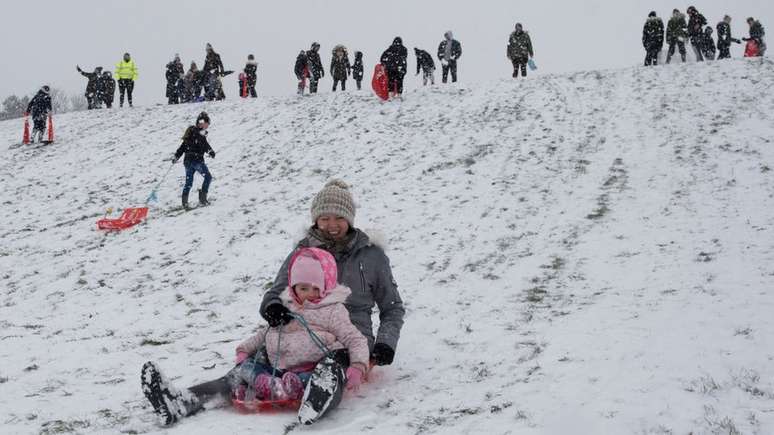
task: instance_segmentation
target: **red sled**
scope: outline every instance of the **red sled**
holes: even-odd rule
[[[52,115],[53,114],[49,113],[48,118],[48,142],[53,144],[54,140],[54,128],[53,124]]]
[[[383,100],[387,100],[389,97],[389,90],[388,77],[384,65],[378,63],[375,67],[373,76],[372,81],[372,87],[376,95]]]
[[[23,137],[22,143],[26,145],[30,143],[30,132],[29,121],[28,116],[25,116],[24,120],[24,124]]]
[[[301,405],[301,400],[294,399],[278,400],[259,400],[245,401],[233,398],[232,403],[235,409],[241,413],[271,413],[289,411],[297,412]]]
[[[132,208],[126,208],[118,219],[101,219],[97,221],[98,228],[104,230],[121,230],[129,228],[141,222],[146,218],[148,211],[148,207],[134,207]]]
[[[759,47],[756,41],[752,39],[751,39],[747,41],[747,42],[745,50],[744,57],[758,57],[760,56],[760,52]]]
[[[240,95],[243,99],[247,97],[247,75],[244,73],[240,73],[238,77],[238,79],[240,86]]]

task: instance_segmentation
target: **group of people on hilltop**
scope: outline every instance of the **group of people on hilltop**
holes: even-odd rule
[[[333,46],[329,71],[333,81],[332,91],[336,92],[340,83],[342,91],[346,90],[346,81],[350,76],[355,80],[357,89],[362,89],[362,81],[364,76],[363,55],[362,51],[354,51],[354,63],[351,63],[348,50],[343,44]],[[309,80],[309,94],[317,93],[319,81],[326,75],[320,55],[320,46],[319,42],[313,42],[309,50],[301,50],[297,56],[293,70],[298,82],[297,94],[303,94],[306,87],[306,81]],[[381,55],[380,62],[384,67],[387,74],[390,92],[396,95],[402,94],[404,78],[408,70],[407,61],[408,53],[401,37],[395,37],[393,42]],[[457,61],[462,53],[461,43],[453,38],[452,32],[448,31],[439,45],[437,55],[442,65],[442,82],[446,83],[450,73],[453,82],[457,82]],[[415,54],[417,58],[417,75],[423,71],[423,85],[434,84],[435,63],[431,55],[425,51],[415,47]]]
[[[88,109],[100,109],[103,103],[107,108],[111,108],[113,103],[115,94],[116,82],[110,71],[103,71],[103,68],[99,66],[95,68],[93,72],[85,72],[77,65],[76,67],[78,72],[88,79],[85,94],[87,101]],[[120,95],[119,106],[123,107],[125,96],[131,108],[133,104],[132,99],[134,84],[138,76],[137,66],[129,53],[124,53],[123,57],[116,65],[116,74]]]
[[[713,38],[713,28],[707,25],[707,20],[694,6],[690,6],[686,11],[688,18],[679,9],[674,9],[665,29],[662,19],[658,17],[655,11],[650,12],[643,27],[642,42],[646,52],[645,66],[658,65],[658,56],[663,47],[665,38],[669,46],[666,60],[669,64],[677,48],[684,63],[686,60],[685,40],[689,40],[697,61],[712,60],[719,59],[731,58],[730,49],[732,43],[740,44],[741,40],[733,37],[731,29],[731,17],[727,15],[716,25],[717,33],[717,44]],[[755,54],[745,53],[748,55],[763,56],[766,50],[763,27],[760,22],[751,17],[747,21],[749,28],[749,37],[741,39],[755,44],[756,50]]]
[[[225,69],[222,60],[211,44],[207,43],[205,47],[205,59],[201,70],[193,60],[186,73],[185,69],[178,53],[166,66],[165,76],[167,81],[166,94],[169,104],[219,100],[225,99],[225,93],[223,89],[222,78],[234,72]]]

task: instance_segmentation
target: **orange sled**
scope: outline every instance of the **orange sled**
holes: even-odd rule
[[[245,401],[234,398],[232,398],[232,404],[236,410],[242,413],[267,413],[287,411],[298,411],[301,405],[301,400],[292,399],[280,400],[259,400]]]
[[[124,209],[122,215],[116,219],[101,219],[97,221],[98,228],[104,230],[121,230],[129,228],[141,222],[146,218],[148,211],[148,207],[134,207]]]

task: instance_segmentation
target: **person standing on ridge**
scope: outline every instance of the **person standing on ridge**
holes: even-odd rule
[[[351,75],[351,66],[346,47],[342,45],[336,45],[332,51],[332,55],[330,67],[330,71],[333,82],[333,92],[335,92],[337,88],[337,84],[341,81],[341,90],[345,92],[346,81],[348,76]]]
[[[310,94],[316,93],[318,89],[318,83],[320,79],[324,77],[324,70],[319,53],[320,44],[316,42],[313,42],[310,50],[306,52],[307,63],[307,67],[309,71],[309,90]]]
[[[717,38],[718,60],[732,57],[730,56],[730,47],[732,42],[739,44],[742,42],[739,39],[733,38],[730,25],[732,18],[726,14],[722,21],[719,22],[716,27],[717,33]]]
[[[168,104],[179,104],[182,96],[180,90],[180,82],[184,79],[185,71],[180,58],[178,54],[175,54],[174,59],[166,65],[166,71],[165,75],[167,83],[166,86],[166,95],[168,99]]]
[[[743,38],[744,41],[748,41],[752,40],[757,44],[758,48],[758,56],[764,56],[767,47],[765,42],[763,38],[765,36],[765,32],[763,27],[760,21],[756,20],[752,17],[750,17],[746,20],[749,26],[749,38]]]
[[[686,57],[685,40],[687,36],[687,23],[684,15],[678,9],[674,9],[672,16],[669,20],[667,25],[666,40],[668,45],[669,45],[666,63],[669,64],[675,52],[675,46],[677,46],[683,62],[686,62]]]
[[[116,64],[116,72],[115,74],[118,80],[119,92],[119,106],[123,108],[124,96],[126,94],[129,107],[133,107],[132,96],[135,82],[138,76],[137,68],[129,53],[124,53],[122,60]]]
[[[661,18],[658,17],[655,11],[651,11],[649,14],[643,29],[642,38],[643,45],[646,51],[645,66],[658,65],[658,56],[663,46],[664,38],[664,24]]]
[[[712,36],[713,31],[711,26],[707,26],[704,31],[704,37],[702,41],[702,53],[706,61],[707,60],[715,60],[716,48],[714,40]]]
[[[99,80],[99,84],[98,88],[100,89],[99,94],[101,99],[105,104],[106,108],[112,108],[112,104],[114,100],[116,84],[116,82],[113,78],[110,71],[104,71],[101,76]]]
[[[460,42],[453,38],[451,30],[444,33],[444,40],[439,44],[437,56],[441,62],[442,68],[442,83],[447,83],[448,75],[450,71],[453,83],[457,81],[457,61],[461,55],[462,50]]]
[[[401,37],[395,37],[390,47],[385,50],[381,56],[380,61],[385,68],[388,79],[388,88],[390,93],[395,96],[403,95],[403,82],[407,69],[407,49],[403,46]]]
[[[85,93],[85,97],[87,98],[87,106],[89,110],[96,109],[101,106],[99,100],[97,93],[98,89],[98,82],[102,72],[102,67],[96,67],[92,73],[85,72],[77,65],[76,67],[78,72],[88,79]]]
[[[707,23],[706,18],[701,14],[698,11],[694,6],[690,6],[687,11],[689,18],[687,29],[693,51],[694,51],[697,61],[702,61],[704,60],[702,52],[702,48],[704,44],[704,27]]]
[[[520,70],[524,78],[527,74],[527,66],[529,59],[534,56],[531,39],[528,32],[524,31],[521,23],[517,23],[514,30],[509,37],[509,42],[507,48],[507,56],[511,61],[513,65],[513,78],[517,78]]]
[[[257,93],[255,87],[257,83],[257,63],[253,54],[249,54],[247,60],[246,64],[243,70],[246,76],[247,93],[250,97],[255,98],[257,97]]]
[[[190,210],[188,199],[193,183],[194,172],[199,172],[204,178],[199,194],[199,204],[204,206],[209,204],[207,197],[209,187],[212,177],[204,160],[204,155],[208,154],[211,158],[215,158],[215,152],[211,147],[207,140],[207,130],[210,124],[210,118],[206,112],[201,112],[196,119],[196,124],[188,127],[183,136],[181,145],[176,151],[172,161],[176,163],[183,154],[185,154],[184,163],[186,179],[182,194],[182,207],[187,210]]]
[[[417,68],[416,75],[419,75],[421,69],[423,73],[423,86],[426,86],[429,81],[434,86],[434,74],[435,66],[434,61],[431,55],[426,51],[415,47],[414,50],[416,58]]]
[[[222,92],[222,84],[220,80],[221,76],[225,75],[225,70],[219,54],[215,52],[211,44],[207,42],[206,47],[206,56],[203,68],[203,82],[206,100],[210,101],[214,100],[220,96]]]
[[[35,142],[37,137],[37,142],[43,142],[44,134],[46,130],[46,121],[51,111],[52,113],[52,106],[49,86],[44,85],[30,101],[26,109],[25,116],[31,115],[33,120],[33,128],[31,140],[31,144]]]
[[[352,77],[356,82],[357,90],[361,90],[362,82],[364,74],[364,69],[363,62],[362,58],[363,54],[361,51],[355,51],[355,58],[354,63],[352,66]]]
[[[310,76],[309,72],[307,55],[305,50],[300,50],[295,62],[294,69],[294,73],[298,81],[297,93],[302,96],[304,91],[306,80]]]

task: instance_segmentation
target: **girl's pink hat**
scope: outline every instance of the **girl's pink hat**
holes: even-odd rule
[[[295,252],[291,258],[288,270],[288,283],[291,288],[300,283],[310,284],[320,289],[320,299],[324,298],[337,286],[337,267],[334,257],[327,251],[317,248],[301,248]]]

